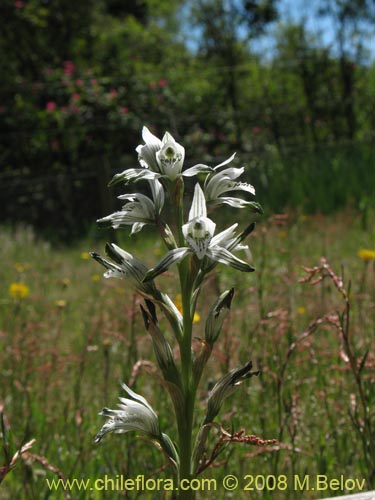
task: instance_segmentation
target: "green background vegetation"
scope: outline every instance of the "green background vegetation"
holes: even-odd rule
[[[201,477],[216,478],[220,487],[213,498],[227,498],[220,482],[225,475],[286,474],[291,485],[292,475],[323,474],[333,479],[342,474],[347,478],[366,479],[366,489],[373,489],[358,430],[351,418],[362,414],[357,388],[343,350],[341,337],[330,321],[324,321],[312,335],[299,344],[289,360],[283,381],[279,386],[281,371],[291,345],[316,319],[343,313],[345,306],[330,279],[313,286],[297,282],[305,275],[301,265],[316,266],[324,254],[335,271],[340,272],[343,265],[345,287],[351,279],[351,341],[359,361],[369,351],[362,374],[369,401],[370,418],[373,423],[374,383],[374,354],[373,350],[375,279],[374,261],[363,262],[357,255],[359,247],[375,248],[375,232],[364,232],[359,219],[346,212],[336,216],[272,219],[260,223],[249,239],[257,272],[250,274],[235,273],[221,265],[218,275],[207,284],[197,305],[201,320],[194,325],[193,338],[204,337],[204,318],[217,297],[217,291],[235,287],[232,309],[204,375],[198,399],[197,425],[205,413],[208,390],[217,379],[231,368],[252,359],[255,367],[262,369],[262,374],[243,384],[224,404],[218,422],[231,431],[244,430],[266,439],[278,438],[282,444],[281,451],[265,450],[243,444],[230,444],[217,460],[221,467],[209,468]],[[56,250],[29,230],[19,228],[16,232],[0,231],[0,259],[8,264],[1,269],[2,287],[0,298],[0,401],[4,403],[5,420],[12,451],[32,438],[37,439],[31,451],[59,470],[64,478],[95,479],[123,474],[128,479],[143,473],[148,478],[170,478],[172,473],[164,466],[164,458],[155,448],[135,435],[109,435],[97,446],[92,440],[104,421],[98,414],[103,406],[114,408],[122,391],[118,381],[125,381],[147,398],[158,414],[163,430],[175,439],[177,435],[171,415],[173,410],[158,375],[150,337],[145,333],[139,308],[142,299],[133,293],[124,281],[103,279],[98,264],[88,259],[87,248],[102,252],[102,242],[85,241],[64,250]],[[64,491],[49,492],[45,479],[58,479],[57,474],[33,459],[19,461],[0,486],[2,499],[64,498]],[[161,257],[153,239],[139,235],[132,243],[123,240],[121,244],[151,266]],[[345,493],[341,491],[296,492],[290,487],[284,492],[261,492],[253,498],[294,499],[307,498],[316,499]],[[75,489],[70,492],[72,498],[123,498],[120,492],[91,492]],[[175,300],[177,276],[174,271],[158,279],[159,285]],[[14,282],[22,282],[29,287],[29,294],[21,300],[11,299],[7,287]],[[131,492],[129,498],[162,498],[162,494]],[[172,342],[172,334],[162,322],[166,337]],[[249,494],[237,491],[235,498],[249,498]],[[214,431],[208,444],[212,450],[216,440]],[[197,498],[207,498],[208,493],[201,492]]]
[[[141,142],[140,129],[145,124],[160,136],[168,129],[187,148],[187,165],[205,161],[211,165],[237,151],[238,162],[246,166],[247,177],[257,188],[259,201],[271,212],[291,208],[327,213],[349,204],[365,216],[374,199],[375,171],[374,141],[375,73],[373,43],[375,7],[373,0],[312,2],[308,15],[295,16],[299,8],[295,3],[292,16],[288,14],[286,0],[246,1],[239,0],[153,1],[84,0],[74,3],[64,0],[49,2],[4,0],[1,4],[3,24],[0,36],[0,194],[3,201],[1,221],[25,221],[66,240],[81,234],[99,217],[113,209],[115,191],[110,192],[104,187],[113,174],[135,165],[134,148]]]

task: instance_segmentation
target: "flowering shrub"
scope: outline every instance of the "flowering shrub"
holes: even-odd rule
[[[217,381],[208,396],[206,414],[195,435],[194,424],[196,394],[204,368],[219,337],[224,319],[230,308],[234,293],[233,289],[223,292],[212,306],[206,320],[200,353],[192,353],[193,325],[196,316],[196,307],[203,286],[210,273],[219,265],[224,264],[242,272],[254,272],[252,265],[238,256],[238,252],[247,249],[243,242],[247,235],[252,232],[257,214],[262,212],[259,204],[239,197],[238,192],[250,195],[256,194],[252,185],[238,180],[245,169],[229,166],[235,155],[214,167],[200,164],[184,169],[185,149],[167,132],[161,141],[144,126],[143,131],[144,144],[137,147],[140,167],[127,169],[113,177],[112,184],[123,182],[127,185],[144,181],[149,187],[149,195],[135,192],[119,196],[125,203],[122,209],[99,220],[100,225],[115,227],[131,226],[131,233],[137,233],[146,225],[153,225],[165,245],[166,253],[156,265],[151,269],[130,253],[113,244],[106,244],[107,258],[92,252],[92,257],[106,268],[105,278],[118,278],[130,281],[144,299],[141,309],[146,329],[152,338],[155,356],[173,404],[178,430],[177,446],[161,429],[157,414],[147,401],[124,384],[123,388],[131,398],[120,398],[119,410],[104,409],[101,414],[109,418],[95,438],[97,442],[108,432],[126,432],[135,430],[147,436],[163,450],[172,466],[177,479],[190,478],[210,465],[206,452],[208,435],[212,428],[218,429],[229,440],[266,444],[265,440],[253,439],[237,434],[229,435],[214,422],[224,401],[245,380],[259,373],[252,370],[252,361],[234,369]],[[239,232],[237,223],[221,231],[217,231],[215,222],[208,215],[208,208],[213,209],[224,205],[249,211],[249,225]],[[155,279],[173,266],[177,266],[180,290],[177,304],[158,288]],[[175,359],[172,347],[165,337],[157,318],[157,307],[164,313],[173,331],[180,355],[180,360]],[[190,178],[196,178],[193,196],[188,214],[184,210],[184,181]],[[192,492],[180,491],[180,498],[193,498]]]
[[[5,130],[0,148],[3,166],[2,191],[5,201],[5,210],[1,217],[13,220],[16,213],[19,220],[24,220],[43,228],[55,227],[61,236],[63,231],[70,237],[76,233],[80,234],[92,218],[100,213],[99,202],[103,211],[106,206],[105,196],[102,192],[102,187],[112,175],[112,164],[121,165],[125,158],[133,149],[136,133],[145,117],[150,113],[156,113],[158,117],[167,116],[168,84],[167,80],[138,82],[135,86],[124,77],[116,80],[97,75],[94,69],[83,68],[68,60],[59,67],[45,68],[40,79],[34,82],[19,80],[11,106],[0,106],[0,114]],[[74,221],[77,211],[81,213],[80,222]],[[134,95],[143,96],[137,100]]]

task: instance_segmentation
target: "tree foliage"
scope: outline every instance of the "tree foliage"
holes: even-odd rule
[[[127,2],[115,0],[82,0],[73,6],[64,0],[4,0],[0,7],[3,21],[0,33],[0,70],[3,78],[0,87],[0,187],[4,205],[2,220],[23,220],[45,228],[54,227],[69,237],[74,230],[81,232],[87,222],[111,208],[110,196],[101,188],[114,172],[129,166],[129,157],[138,143],[141,126],[146,123],[156,134],[168,128],[177,139],[184,137],[191,162],[202,155],[208,163],[215,154],[223,157],[237,149],[247,163],[249,175],[257,178],[260,189],[268,190],[271,208],[280,210],[291,204],[311,210],[331,210],[339,205],[350,203],[363,207],[371,203],[371,186],[374,182],[369,166],[375,160],[370,147],[374,131],[375,71],[367,41],[374,24],[375,2],[371,0],[315,2],[315,19],[331,26],[329,36],[311,32],[311,25],[302,17],[292,22],[286,20],[282,0],[218,0],[178,1],[134,0]],[[336,173],[346,172],[353,180],[327,193],[326,181]],[[322,184],[320,199],[313,197],[309,191],[311,182]],[[345,154],[348,147],[357,157]],[[297,168],[304,176],[296,176]]]

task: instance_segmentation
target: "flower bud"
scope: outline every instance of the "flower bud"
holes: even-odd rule
[[[235,391],[236,387],[240,385],[244,380],[253,376],[254,375],[259,375],[259,371],[251,371],[252,367],[252,363],[251,361],[242,367],[232,370],[217,382],[210,393],[208,400],[208,407],[206,417],[204,421],[204,424],[212,422],[219,412],[222,405],[223,401]]]
[[[155,306],[151,301],[146,299],[145,301],[147,309],[141,306],[142,313],[146,329],[150,333],[152,340],[155,354],[157,361],[166,381],[171,382],[179,386],[179,374],[176,366],[174,360],[172,349],[160,330],[157,319]]]
[[[233,288],[222,293],[213,306],[210,312],[206,321],[205,332],[205,339],[211,346],[216,341],[221,331],[223,323],[229,312],[234,293],[234,288]]]

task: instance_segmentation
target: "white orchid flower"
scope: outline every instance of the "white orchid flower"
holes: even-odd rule
[[[254,206],[254,203],[236,197],[222,196],[222,194],[231,191],[245,191],[255,196],[255,189],[251,184],[236,181],[236,179],[242,175],[244,171],[244,167],[238,168],[231,167],[220,171],[217,170],[230,162],[234,159],[235,155],[234,153],[231,157],[215,167],[214,172],[206,178],[204,189],[206,200],[214,205],[226,204],[236,208],[242,208],[250,206]]]
[[[189,219],[187,223],[182,226],[182,231],[186,242],[195,253],[200,260],[206,255],[211,241],[215,231],[216,225],[214,222],[207,217],[206,201],[202,190],[198,182],[195,187],[194,195],[192,205],[189,214]]]
[[[182,226],[182,230],[187,246],[171,250],[166,255],[157,265],[146,274],[145,281],[152,279],[182,260],[189,254],[195,254],[201,262],[206,256],[210,261],[223,263],[241,271],[246,272],[254,271],[254,268],[247,263],[233,255],[229,250],[237,250],[240,243],[235,235],[236,224],[214,236],[216,225],[212,220],[207,217],[206,200],[203,192],[198,182],[196,185],[188,222]]]
[[[97,221],[99,224],[111,226],[116,229],[119,227],[126,225],[132,225],[131,235],[138,232],[147,224],[154,224],[159,217],[165,201],[163,187],[157,179],[149,181],[152,193],[152,199],[140,193],[125,194],[118,197],[119,199],[129,201],[126,205],[123,206],[122,210],[100,219]]]
[[[137,181],[141,179],[146,180],[153,180],[162,177],[168,178],[173,181],[181,176],[190,177],[200,173],[208,173],[214,171],[211,167],[202,164],[196,165],[182,172],[185,153],[184,147],[176,142],[170,133],[166,132],[162,141],[152,134],[147,127],[143,127],[142,132],[142,137],[145,144],[139,145],[136,149],[139,161],[142,168],[134,169],[128,169],[120,173],[115,175],[110,184],[111,185],[121,181],[128,182]]]
[[[171,135],[167,131],[163,138],[160,150],[156,152],[156,158],[158,166],[162,175],[164,175],[170,179],[174,180],[180,175],[182,170],[185,153],[185,149],[181,145],[177,143]]]
[[[153,438],[160,439],[161,435],[159,423],[157,415],[146,399],[133,391],[125,384],[121,384],[123,388],[132,399],[119,397],[121,404],[118,404],[119,410],[113,410],[104,408],[99,414],[109,418],[95,437],[95,442],[99,442],[105,434],[110,432],[121,433],[132,431],[136,431],[141,432]]]
[[[146,293],[153,294],[155,293],[156,289],[153,283],[144,283],[143,281],[148,269],[146,265],[129,253],[112,243],[111,244],[107,243],[106,247],[106,251],[111,260],[106,259],[94,252],[90,254],[95,260],[104,266],[107,270],[104,274],[104,278],[128,278],[136,288]]]

